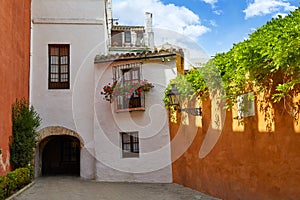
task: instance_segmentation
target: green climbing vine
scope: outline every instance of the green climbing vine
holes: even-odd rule
[[[236,102],[238,96],[247,92],[254,92],[255,99],[259,95],[263,95],[263,100],[267,105],[275,103],[283,102],[288,111],[296,118],[299,116],[300,102],[293,102],[293,98],[299,94],[300,76],[300,9],[298,8],[285,17],[279,17],[268,22],[250,35],[248,39],[236,44],[227,53],[219,53],[202,68],[196,69],[192,69],[186,76],[179,76],[170,82],[176,84],[177,88],[185,98],[190,98],[200,95],[204,95],[217,89],[221,90],[227,102],[226,107],[231,108]],[[165,95],[164,103],[168,106],[168,100]],[[171,86],[168,86],[165,94],[169,92]],[[261,106],[261,110],[265,110],[269,108]]]
[[[167,96],[171,89],[171,84],[175,84],[177,88],[181,95],[180,96],[181,99],[186,99],[190,100],[197,97],[205,98],[208,94],[207,85],[205,81],[201,72],[203,70],[199,69],[192,68],[186,75],[179,75],[174,79],[172,80],[166,89],[165,94],[165,96],[163,100],[166,106],[169,107],[169,100]]]

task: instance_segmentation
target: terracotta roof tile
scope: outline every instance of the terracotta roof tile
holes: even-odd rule
[[[128,60],[132,60],[144,58],[152,58],[167,57],[174,56],[177,54],[182,54],[182,49],[178,49],[178,50],[173,48],[167,49],[162,48],[160,49],[155,49],[152,51],[135,52],[121,53],[112,54],[104,55],[96,55],[94,62],[95,63],[99,63],[117,61]]]

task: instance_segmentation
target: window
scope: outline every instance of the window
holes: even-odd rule
[[[238,96],[237,100],[238,110],[238,118],[242,118],[246,117],[255,116],[255,109],[254,100],[254,96],[253,92],[248,93],[244,94]]]
[[[122,156],[123,158],[134,157],[139,157],[139,139],[138,132],[121,132],[122,148]]]
[[[122,45],[122,33],[118,31],[112,31],[111,34],[112,34],[111,43],[113,47],[121,47]]]
[[[69,50],[69,45],[67,44],[49,44],[48,48],[49,54],[49,67],[48,88],[51,89],[69,89],[70,87],[70,76],[69,63],[70,59]]]
[[[130,31],[126,31],[125,34],[125,43],[131,43],[131,32]]]
[[[136,46],[143,46],[143,32],[138,32],[137,35]]]
[[[115,95],[116,105],[116,111],[123,111],[130,110],[128,111],[139,110],[144,110],[144,102],[145,96],[143,91],[139,91],[136,85],[138,84],[141,79],[141,63],[129,63],[131,64],[126,64],[115,66],[113,68],[113,75],[114,81],[117,81],[119,86],[118,87],[123,91]]]

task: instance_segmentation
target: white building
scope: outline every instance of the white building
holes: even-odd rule
[[[79,175],[84,178],[106,181],[168,182],[172,182],[171,156],[169,143],[170,139],[167,112],[162,101],[164,91],[168,81],[176,76],[176,67],[179,67],[180,59],[179,53],[175,51],[147,52],[115,56],[100,56],[108,55],[110,30],[108,31],[107,18],[105,9],[111,5],[111,1],[101,0],[32,0],[32,35],[31,80],[30,101],[42,118],[35,158],[35,175],[69,173]],[[129,106],[119,94],[112,103],[105,101],[100,93],[104,85],[113,81],[113,77],[122,87],[125,79],[135,83],[146,79],[154,84],[154,88],[147,92],[139,94],[131,94],[137,104]]]

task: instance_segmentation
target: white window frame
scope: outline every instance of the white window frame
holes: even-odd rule
[[[237,98],[238,114],[238,118],[243,118],[248,117],[255,116],[255,109],[254,94],[253,92],[249,92],[238,96]]]

